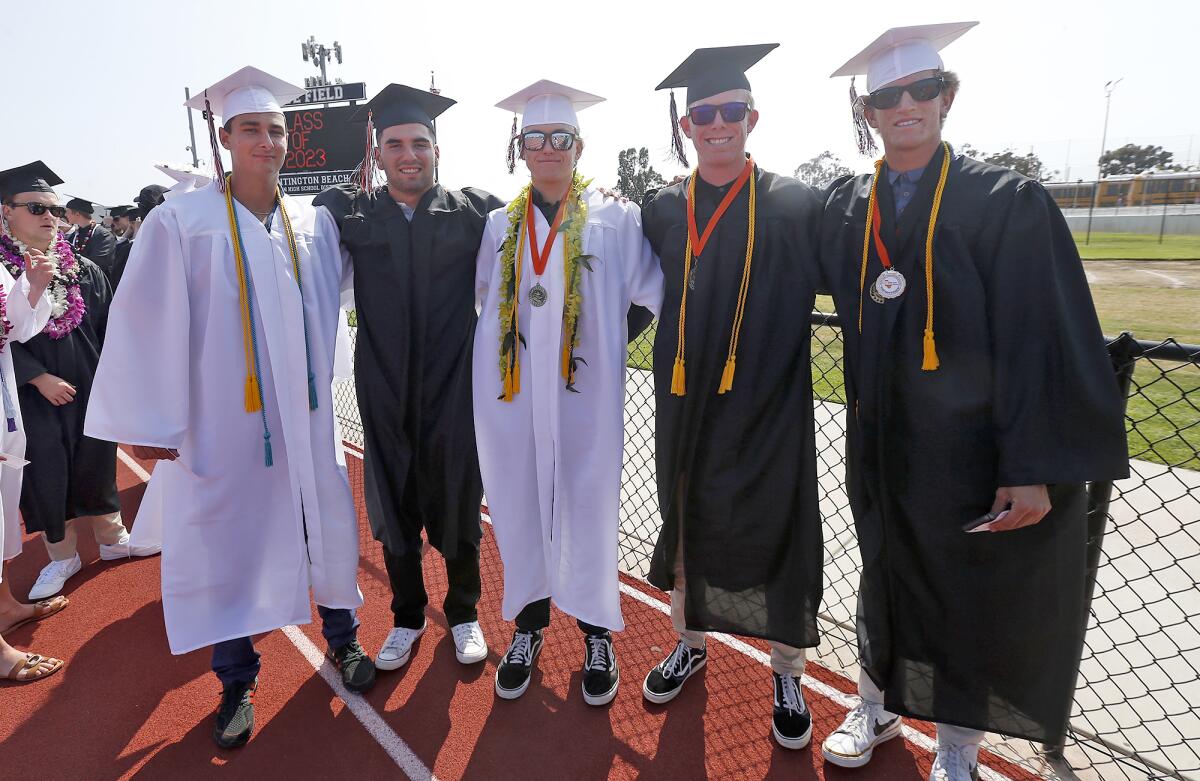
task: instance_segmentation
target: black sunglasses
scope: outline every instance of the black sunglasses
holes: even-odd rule
[[[556,131],[549,133],[538,131],[529,131],[521,135],[523,149],[527,151],[539,151],[543,149],[548,137],[553,150],[562,151],[571,149],[576,138],[575,134],[567,131]]]
[[[10,202],[9,205],[15,208],[26,208],[32,215],[37,216],[44,215],[48,210],[55,218],[63,218],[66,214],[66,208],[62,206],[51,206],[38,202]]]
[[[689,109],[687,116],[694,125],[707,125],[714,122],[718,111],[726,123],[740,122],[744,119],[749,109],[748,102],[730,102],[718,105],[704,104],[694,106]]]
[[[895,108],[901,101],[903,94],[907,91],[915,101],[924,102],[938,98],[944,86],[944,80],[941,75],[919,80],[907,85],[888,87],[883,88],[870,93],[863,98],[866,105],[878,110],[885,110]]]

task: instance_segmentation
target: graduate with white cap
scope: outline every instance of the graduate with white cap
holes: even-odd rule
[[[317,603],[330,656],[348,688],[360,692],[374,684],[374,667],[356,640],[358,526],[333,413],[331,388],[340,307],[351,280],[331,215],[280,193],[277,177],[286,156],[287,136],[281,107],[303,90],[253,68],[245,68],[198,93],[187,105],[207,112],[218,180],[213,185],[176,197],[153,209],[141,228],[114,305],[86,429],[91,436],[132,444],[136,456],[160,460],[154,471],[164,509],[162,591],[168,640],[173,654],[213,645],[213,667],[224,688],[212,736],[223,748],[244,744],[253,729],[252,698],[260,665],[250,635],[310,621],[310,593]],[[233,171],[225,176],[218,144],[231,152]],[[224,122],[218,134],[213,116]]]
[[[866,151],[877,132],[884,150],[873,174],[844,177],[829,188],[821,236],[821,271],[844,323],[847,406],[847,483],[862,559],[858,614],[861,701],[823,744],[825,760],[847,768],[865,765],[878,744],[900,734],[902,715],[938,722],[938,747],[930,777],[936,781],[963,781],[978,778],[978,750],[985,730],[1057,745],[1067,728],[1086,621],[1087,481],[1122,478],[1128,470],[1122,405],[1075,243],[1057,206],[1039,183],[1012,171],[957,155],[941,136],[960,84],[938,52],[975,25],[974,21],[890,29],[833,74],[867,76],[867,95],[851,97],[861,145]]]
[[[477,260],[476,293],[481,311],[473,348],[474,418],[485,494],[504,566],[503,618],[516,621],[516,631],[496,673],[496,693],[509,700],[525,693],[549,623],[550,601],[576,619],[585,636],[582,690],[587,704],[604,705],[616,697],[619,673],[610,633],[624,628],[619,604],[617,533],[624,428],[623,419],[628,334],[627,315],[632,303],[658,313],[662,284],[659,266],[642,234],[637,206],[603,198],[575,169],[585,146],[577,113],[603,98],[543,79],[497,104],[523,117],[514,121],[509,160],[511,170],[519,156],[531,172],[531,182],[512,203],[489,214]]]

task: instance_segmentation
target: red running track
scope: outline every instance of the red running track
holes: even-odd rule
[[[760,661],[726,644],[711,641],[709,664],[668,707],[647,704],[639,694],[642,677],[675,643],[668,615],[627,593],[633,589],[661,604],[667,595],[629,579],[622,600],[627,627],[614,641],[623,677],[618,697],[608,708],[587,707],[580,694],[583,643],[574,622],[556,609],[533,683],[524,697],[511,703],[494,697],[493,676],[512,629],[500,618],[501,566],[489,526],[484,529],[480,620],[492,650],[484,665],[458,665],[440,604],[446,588],[442,559],[431,549],[425,560],[430,625],[405,669],[381,675],[363,700],[347,694],[355,713],[303,655],[304,637],[323,650],[317,624],[269,633],[256,640],[264,661],[256,702],[256,733],[246,748],[223,752],[210,741],[211,720],[220,690],[204,650],[173,658],[168,651],[159,600],[159,558],[101,563],[89,534],[79,535],[84,569],[65,586],[72,605],[56,616],[14,631],[6,638],[13,646],[67,659],[66,669],[45,681],[23,685],[0,683],[0,780],[9,781],[72,779],[371,779],[433,776],[439,779],[820,779],[924,779],[932,757],[912,741],[894,740],[879,749],[868,767],[851,772],[824,764],[818,745],[846,714],[844,705],[809,688],[805,692],[815,723],[811,747],[795,752],[777,748],[770,735],[771,674]],[[361,462],[351,454],[349,467],[359,509],[362,550],[360,582],[365,598],[359,639],[375,654],[391,626],[390,592],[378,544],[371,538],[362,509]],[[25,595],[48,558],[39,539],[27,535],[23,554],[10,565],[14,594]],[[146,487],[128,465],[118,462],[123,516],[131,522]],[[826,686],[850,694],[851,682],[810,663],[809,674]],[[1028,772],[989,756],[988,767],[1015,781],[1032,778]],[[912,725],[928,736],[929,725]]]

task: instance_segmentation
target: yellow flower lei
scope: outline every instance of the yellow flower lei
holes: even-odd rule
[[[507,207],[509,221],[504,242],[501,247],[501,299],[499,307],[500,337],[499,365],[503,391],[498,399],[510,402],[520,390],[520,359],[518,346],[528,346],[519,328],[519,292],[527,227],[523,219],[532,188],[529,183]],[[586,366],[586,360],[574,354],[579,342],[579,319],[582,302],[581,285],[582,269],[593,271],[591,262],[595,257],[582,253],[582,235],[588,216],[588,208],[583,195],[591,180],[584,180],[576,171],[568,195],[567,213],[558,231],[564,234],[564,297],[561,369],[567,391],[578,392],[574,386],[576,369],[580,363]]]

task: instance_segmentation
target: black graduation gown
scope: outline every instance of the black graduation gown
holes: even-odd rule
[[[822,531],[818,508],[810,363],[810,322],[817,269],[816,251],[821,205],[816,193],[796,180],[759,170],[755,248],[732,392],[716,394],[727,357],[744,262],[747,233],[748,187],[738,193],[696,264],[695,287],[689,290],[686,318],[686,396],[671,395],[687,231],[686,182],[662,189],[643,208],[643,227],[664,271],[664,298],[654,346],[657,482],[663,525],[654,550],[648,579],[659,588],[672,589],[677,545],[682,532],[686,579],[685,619],[690,629],[722,631],[779,641],[799,648],[818,645],[816,618],[822,591]],[[712,187],[701,180],[697,187],[696,221],[701,232],[729,187]]]
[[[878,188],[883,240],[908,285],[903,296],[879,305],[864,292],[862,334],[858,329],[860,267],[870,176],[842,179],[831,187],[822,227],[821,264],[843,322],[847,408],[847,485],[863,562],[858,614],[860,657],[871,678],[885,690],[887,709],[904,715],[1055,743],[1067,726],[1085,629],[1086,481],[1126,477],[1128,468],[1122,403],[1076,247],[1059,209],[1038,183],[1007,169],[953,157],[934,239],[934,326],[940,369],[921,371],[926,305],[924,262],[927,227],[943,153],[939,150],[925,170],[917,192],[899,219],[885,177]],[[964,533],[961,525],[989,511],[997,487],[1048,484],[1053,510],[1037,525],[1006,533]],[[883,268],[872,245],[867,288]]]
[[[482,488],[475,440],[471,388],[471,354],[476,317],[474,301],[476,259],[487,213],[505,204],[488,193],[470,188],[451,192],[436,184],[418,203],[411,225],[385,188],[355,195],[350,186],[329,189],[313,202],[328,207],[340,226],[342,243],[352,255],[358,328],[355,355],[355,383],[364,431],[366,505],[373,532],[392,554],[402,555],[408,546],[418,544],[423,527],[431,543],[447,557],[454,558],[460,540],[479,541]]]
[[[115,475],[116,444],[83,435],[87,404],[103,341],[111,294],[109,283],[99,267],[86,258],[77,256],[81,264],[80,289],[87,309],[81,323],[64,338],[55,340],[43,333],[26,342],[12,344],[15,379],[27,438],[26,457],[30,462],[24,471],[20,508],[28,532],[43,531],[52,543],[63,540],[66,521],[77,517],[108,514],[120,511]],[[29,381],[47,372],[71,383],[77,390],[72,402],[56,408]]]
[[[107,228],[99,224],[94,224],[87,239],[79,247],[73,240],[73,248],[77,255],[81,255],[89,259],[99,267],[111,281],[111,276],[117,244],[115,235]],[[82,238],[78,233],[74,236],[76,240]]]
[[[114,259],[111,269],[106,271],[106,275],[109,281],[114,294],[129,258],[134,239],[122,241],[117,243],[114,254]]]

